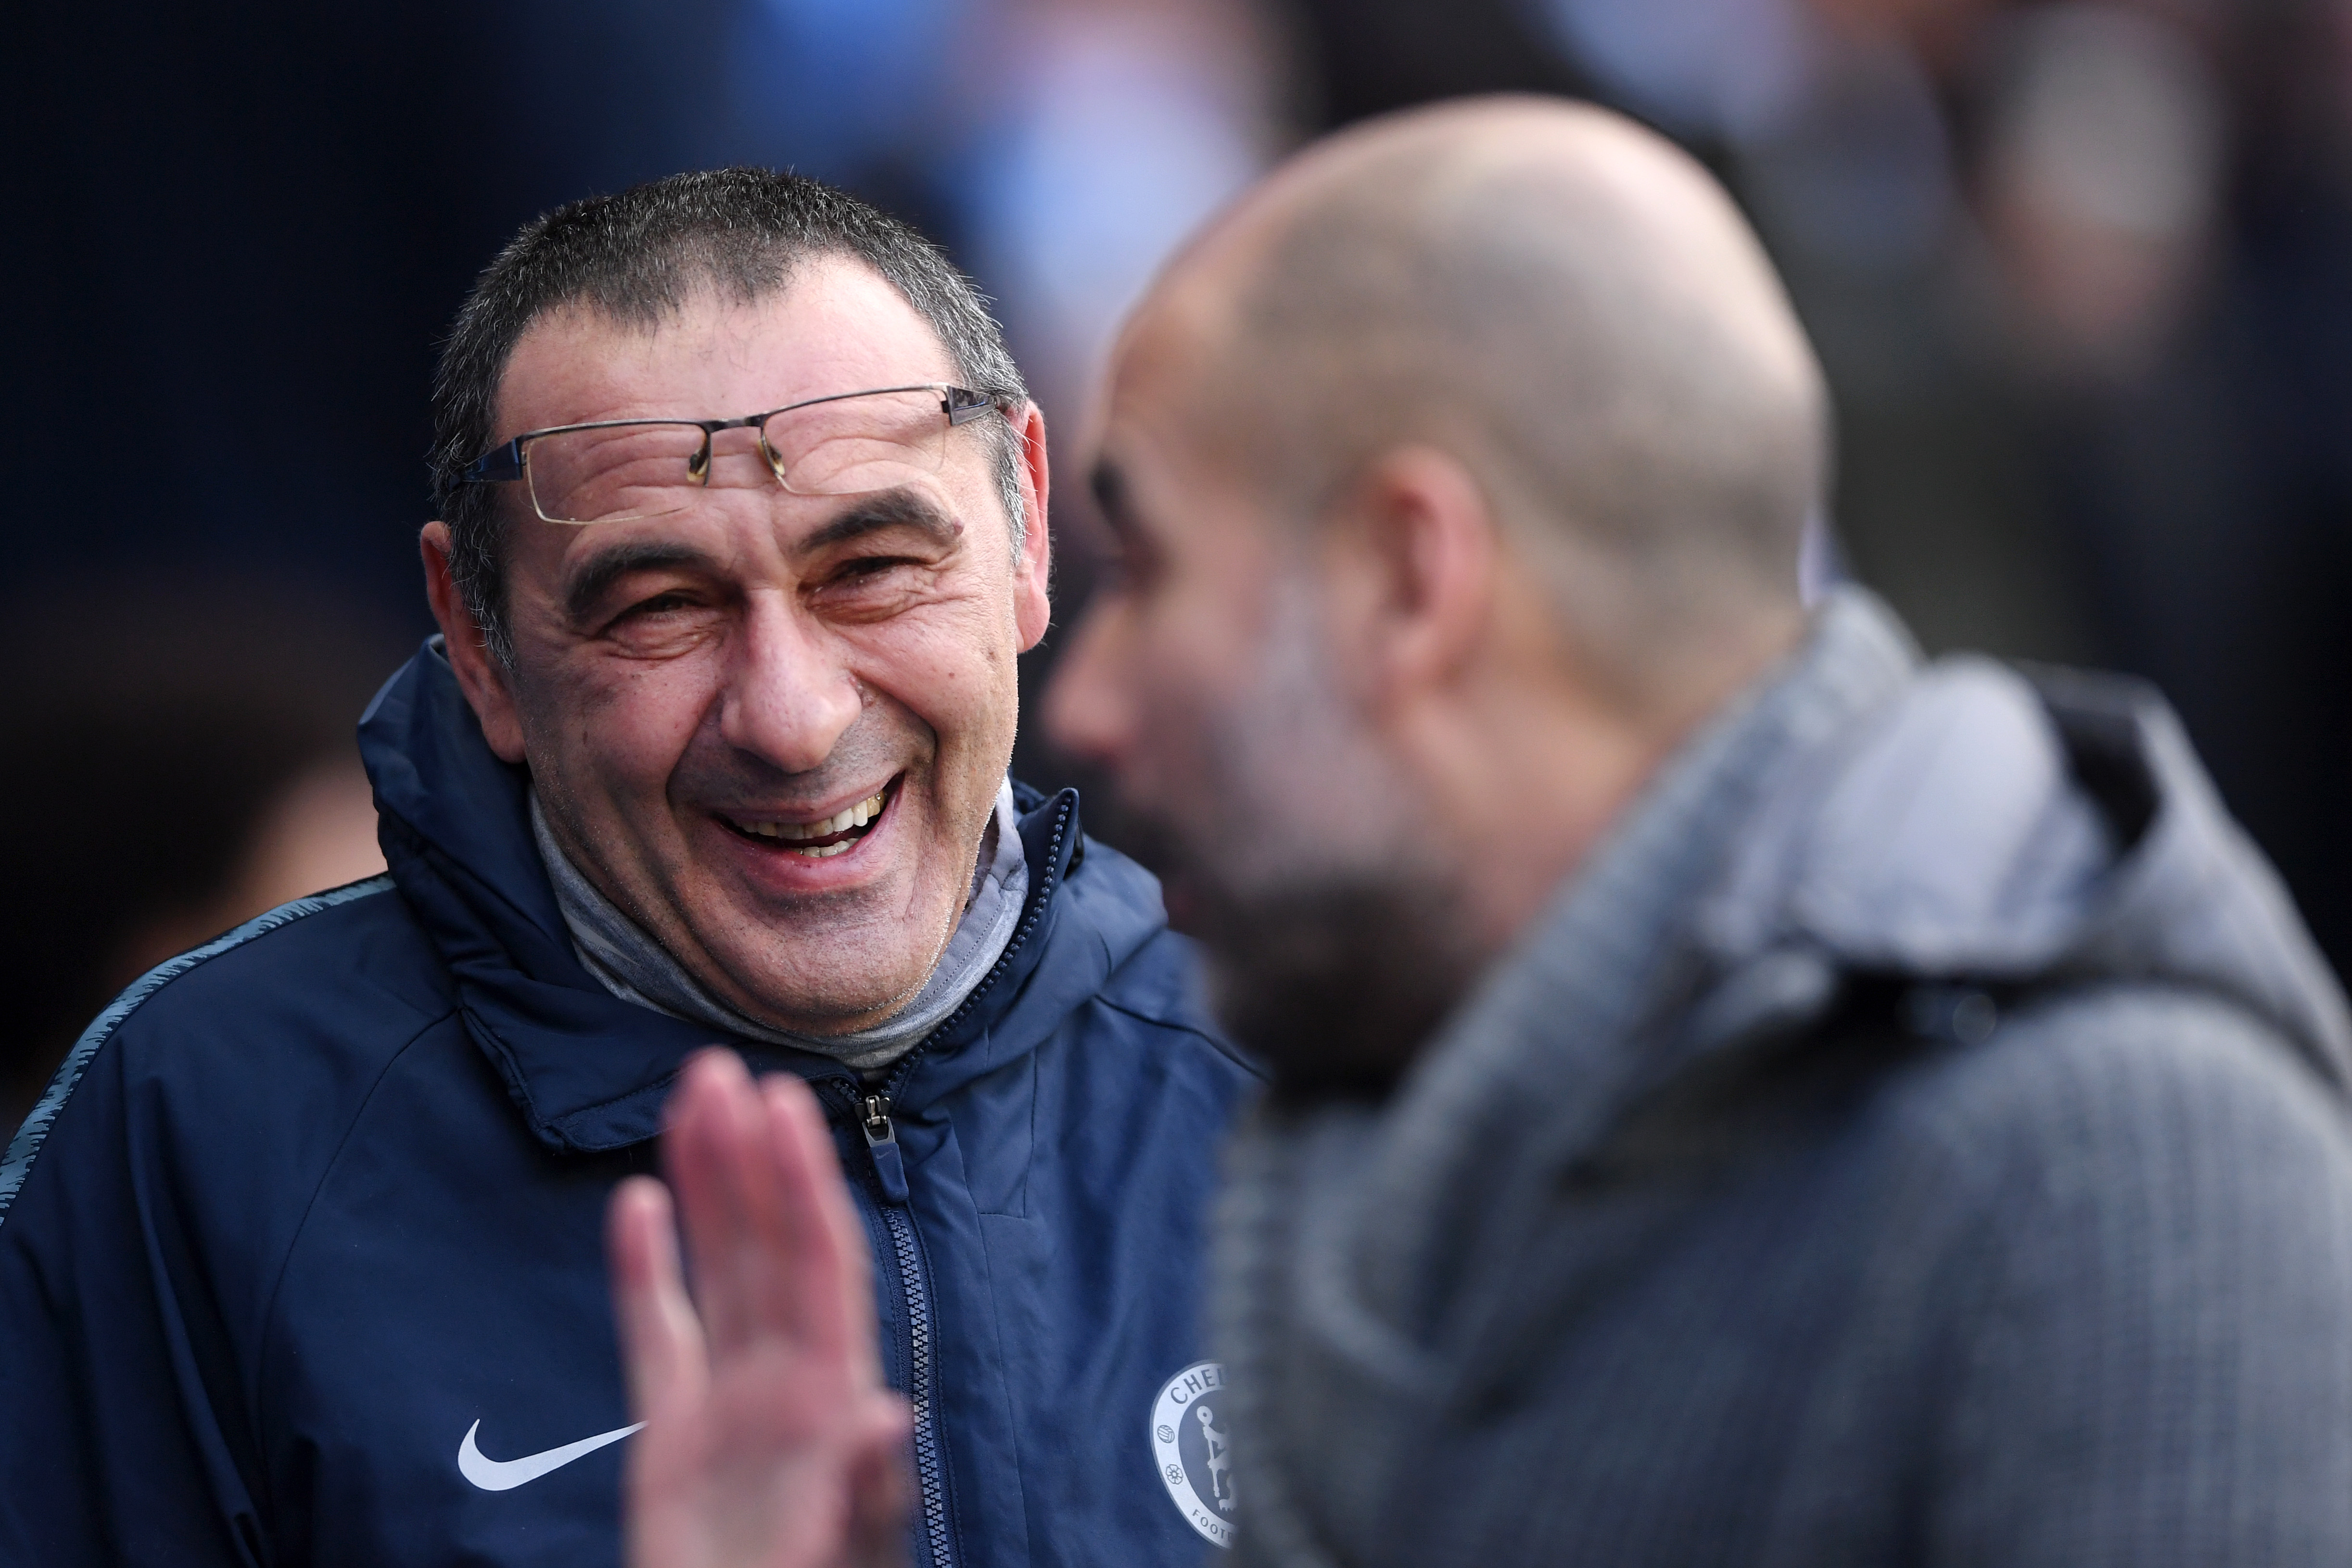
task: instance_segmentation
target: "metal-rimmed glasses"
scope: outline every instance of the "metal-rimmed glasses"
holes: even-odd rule
[[[1013,396],[944,384],[921,384],[834,394],[737,418],[715,420],[640,419],[593,422],[526,432],[480,455],[460,476],[465,484],[526,482],[538,517],[549,522],[579,525],[655,517],[683,510],[713,488],[781,486],[789,493],[808,496],[850,495],[889,489],[940,470],[950,432],[995,410],[1010,418],[1020,403]],[[730,430],[756,431],[756,443],[724,451],[717,438]]]

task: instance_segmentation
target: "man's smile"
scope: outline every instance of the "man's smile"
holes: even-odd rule
[[[899,779],[894,779],[880,789],[827,817],[807,821],[732,816],[716,811],[713,816],[735,833],[806,858],[822,859],[846,852],[874,830],[895,797]]]

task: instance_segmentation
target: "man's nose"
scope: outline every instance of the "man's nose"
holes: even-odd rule
[[[720,736],[730,745],[789,774],[808,771],[824,763],[843,733],[857,719],[864,703],[857,684],[831,639],[808,624],[784,595],[753,595],[719,708]]]
[[[1046,728],[1054,742],[1067,751],[1116,769],[1125,761],[1133,743],[1135,702],[1131,685],[1130,638],[1125,617],[1099,604],[1081,619],[1047,688],[1043,704]]]

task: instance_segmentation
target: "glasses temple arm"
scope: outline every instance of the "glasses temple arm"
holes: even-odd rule
[[[502,444],[484,454],[468,465],[459,476],[459,483],[482,484],[509,482],[520,479],[523,474],[521,440],[518,439]]]

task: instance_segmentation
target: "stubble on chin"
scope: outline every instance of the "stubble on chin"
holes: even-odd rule
[[[1230,1036],[1270,1070],[1276,1099],[1287,1103],[1385,1099],[1480,969],[1452,871],[1430,839],[1430,816],[1381,733],[1336,674],[1314,583],[1298,577],[1272,585],[1267,623],[1246,688],[1218,703],[1170,710],[1160,734],[1195,737],[1165,772],[1190,784],[1147,821],[1186,930],[1204,945],[1213,1008]]]
[[[1473,981],[1478,967],[1442,886],[1367,875],[1337,875],[1241,897],[1206,891],[1198,901],[1198,933],[1209,953],[1209,976],[1213,1009],[1232,1037],[1269,1068],[1276,1099],[1293,1105],[1328,1101],[1380,1102],[1388,1096]]]

